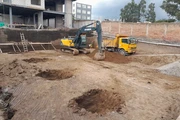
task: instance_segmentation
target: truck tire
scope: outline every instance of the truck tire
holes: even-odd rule
[[[122,49],[119,49],[119,53],[124,56],[127,56],[128,55],[126,51]]]

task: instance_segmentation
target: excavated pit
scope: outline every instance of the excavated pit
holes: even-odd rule
[[[30,63],[37,63],[42,62],[46,62],[52,59],[46,58],[31,58],[29,59],[24,59],[23,61]]]
[[[65,69],[63,70],[51,70],[41,71],[37,74],[35,75],[37,76],[48,79],[49,80],[61,80],[71,78],[73,76],[73,72],[71,71],[74,71],[69,69]]]
[[[84,112],[96,113],[100,115],[103,115],[109,112],[115,111],[119,113],[123,114],[122,109],[124,105],[124,102],[120,94],[112,92],[105,90],[97,89],[93,89],[89,91],[84,93],[83,95],[77,98],[71,99],[68,106],[72,108],[74,113],[85,114]]]

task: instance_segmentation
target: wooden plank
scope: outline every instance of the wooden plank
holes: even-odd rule
[[[55,51],[56,49],[52,43],[51,44],[51,45],[54,49]]]
[[[15,53],[16,51],[16,50],[13,44],[12,46]]]
[[[33,50],[34,52],[35,50],[35,49],[32,44],[30,44]]]
[[[41,43],[41,47],[45,50],[46,50],[42,44]]]
[[[33,42],[29,42],[29,44],[35,45],[39,45],[43,44],[41,45],[45,44],[49,45],[47,44],[51,45],[52,43],[51,42],[43,43],[38,42],[34,43]]]
[[[0,47],[0,53],[3,53],[1,49]]]
[[[18,45],[16,44],[15,44],[19,51],[20,53],[21,51]]]

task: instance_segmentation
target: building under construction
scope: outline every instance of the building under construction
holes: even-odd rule
[[[47,26],[48,28],[50,25],[50,23],[54,22],[52,26],[50,27],[57,28],[62,27],[64,26],[70,28],[72,28],[72,1],[76,1],[74,0],[0,0],[0,21],[6,24],[10,27],[18,27],[24,25],[22,26],[29,27],[37,27],[35,28]],[[63,5],[64,7],[64,12],[63,9]]]

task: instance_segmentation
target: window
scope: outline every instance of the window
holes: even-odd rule
[[[88,5],[87,8],[90,9],[91,9],[91,6]]]
[[[31,4],[34,5],[41,5],[41,0],[31,0]]]
[[[86,19],[86,16],[82,16],[82,19]]]
[[[87,17],[88,20],[92,19],[90,18],[92,17]]]
[[[77,19],[81,19],[81,15],[77,15]]]
[[[75,11],[75,9],[73,9],[73,14]]]
[[[86,9],[86,5],[81,5],[83,6],[81,7]]]
[[[77,3],[77,7],[80,7],[81,9],[81,4]]]
[[[90,15],[91,13],[91,11],[86,11],[88,12],[86,13]]]
[[[81,10],[79,9],[77,9],[77,13],[81,13]]]
[[[128,39],[122,39],[122,43],[127,43],[128,45]]]
[[[75,4],[73,4],[73,7],[75,7]]]
[[[85,14],[86,14],[86,10],[82,10],[82,13]]]

